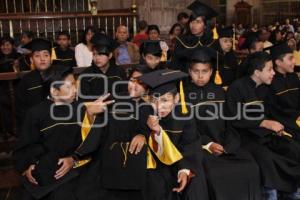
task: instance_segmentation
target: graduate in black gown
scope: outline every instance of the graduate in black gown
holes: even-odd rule
[[[50,42],[41,38],[33,40],[24,47],[31,50],[31,55],[30,59],[32,64],[33,64],[35,69],[24,76],[19,83],[17,88],[16,95],[16,108],[17,126],[18,130],[21,127],[27,110],[43,101],[49,94],[49,89],[44,83],[43,79],[43,75],[44,71],[50,67],[51,63],[51,50],[52,46]]]
[[[145,145],[146,141],[145,137],[139,130],[139,114],[138,110],[144,103],[142,97],[146,91],[146,86],[140,83],[137,78],[150,71],[144,66],[137,66],[132,70],[128,84],[127,92],[118,97],[114,98],[115,102],[112,106],[108,108],[107,121],[102,119],[106,116],[101,115],[97,116],[87,140],[91,141],[91,143],[87,143],[81,146],[75,153],[84,156],[97,151],[98,156],[96,159],[100,160],[101,164],[97,171],[100,180],[99,183],[100,199],[119,200],[143,200],[143,193],[146,175],[146,167],[147,163],[146,156],[147,149]],[[103,137],[99,137],[102,133]]]
[[[18,172],[22,174],[22,183],[25,188],[22,199],[45,199],[50,200],[78,199],[77,194],[81,189],[76,187],[76,178],[79,174],[80,168],[89,162],[89,160],[83,160],[75,162],[72,156],[76,150],[85,139],[88,130],[81,128],[81,122],[92,119],[101,108],[102,104],[97,102],[98,108],[81,106],[75,101],[77,88],[76,87],[76,81],[73,74],[72,68],[60,66],[52,66],[44,72],[45,83],[50,85],[50,94],[47,99],[29,109],[26,114],[22,129],[20,133],[14,156]]]
[[[52,63],[54,64],[58,64],[64,66],[76,67],[77,66],[75,58],[75,51],[70,48],[71,42],[69,33],[65,31],[63,31],[58,33],[56,42],[58,46],[53,48],[52,53],[54,54]]]
[[[212,80],[215,80],[216,85],[221,85],[222,87],[227,88],[237,77],[237,73],[238,63],[237,58],[234,51],[233,50],[233,28],[231,27],[225,27],[227,28],[220,29],[218,32],[219,37],[218,42],[216,42],[213,46],[213,47],[218,53],[218,62],[215,66],[214,73],[212,76]]]
[[[216,52],[208,47],[202,47],[201,49],[195,50],[191,56],[190,68],[189,71],[192,83],[185,89],[187,102],[191,103],[193,109],[198,131],[201,135],[201,138],[204,156],[204,163],[205,171],[208,183],[208,187],[211,200],[261,200],[260,179],[258,166],[250,154],[241,148],[240,143],[240,138],[237,132],[227,124],[225,109],[225,92],[222,87],[209,80],[213,73],[213,60],[216,56]]]
[[[290,49],[286,43],[282,43],[271,48],[271,55],[274,63],[275,73],[271,86],[271,90],[275,98],[270,99],[272,108],[271,111],[272,117],[273,117],[284,125],[287,130],[299,141],[300,139],[300,82],[298,76],[294,71],[295,64],[295,60],[293,55],[293,51]]]
[[[195,48],[203,46],[212,46],[215,42],[214,37],[213,39],[213,34],[210,28],[210,20],[218,15],[217,12],[205,4],[201,3],[201,2],[197,0],[190,4],[187,8],[192,11],[189,21],[189,29],[186,34],[179,37],[176,37],[176,41],[174,49],[174,53],[172,57],[172,65],[173,69],[179,69],[185,72],[188,72],[188,63],[190,52]]]
[[[192,200],[201,199],[205,200],[208,199],[207,188],[202,165],[201,152],[197,150],[201,147],[200,137],[197,131],[195,121],[190,117],[189,112],[184,102],[184,94],[181,82],[178,94],[175,82],[187,76],[187,74],[179,71],[164,69],[166,70],[157,70],[142,76],[140,79],[142,82],[150,87],[149,94],[149,102],[152,107],[145,107],[141,110],[142,116],[141,115],[142,130],[148,141],[147,174],[145,189],[145,194],[144,198],[147,200],[160,200],[187,199]],[[178,102],[181,98],[181,103]]]
[[[150,69],[148,70],[154,71],[160,69],[164,69],[166,66],[161,62],[162,50],[160,45],[160,41],[155,41],[147,40],[149,41],[145,41],[141,44],[140,51],[143,60],[140,62],[143,63]]]
[[[79,77],[80,85],[80,91],[79,98],[83,100],[92,100],[96,99],[102,95],[106,93],[112,93],[112,95],[120,93],[126,91],[126,87],[124,82],[117,84],[118,81],[126,81],[126,74],[124,70],[120,67],[115,64],[112,58],[113,54],[112,53],[115,47],[113,43],[112,39],[103,34],[98,33],[93,36],[92,40],[93,46],[93,61],[92,65],[83,71]]]
[[[273,67],[271,56],[265,52],[258,52],[251,55],[248,70],[249,75],[237,80],[228,88],[226,101],[228,106],[229,114],[233,118],[230,122],[233,127],[239,132],[242,140],[242,146],[248,150],[253,156],[257,162],[260,168],[262,181],[265,191],[265,199],[278,199],[278,191],[287,192],[295,192],[298,186],[300,178],[300,144],[290,135],[282,124],[270,117],[270,109],[266,103],[267,99],[271,98],[269,86],[275,74]]]

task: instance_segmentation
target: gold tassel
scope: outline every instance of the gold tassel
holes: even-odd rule
[[[300,120],[296,120],[296,124],[300,127]]]
[[[180,81],[180,95],[181,105],[181,109],[183,114],[187,114],[188,112],[187,106],[186,104],[184,91],[183,87],[183,83],[184,82]]]
[[[158,154],[158,153],[154,151],[153,144],[153,140],[151,136],[149,137],[148,144],[149,148],[153,151],[151,152],[148,148],[147,157],[147,169],[155,169],[156,167],[156,163],[153,157],[152,152],[155,153],[156,157],[164,164],[167,165],[171,165],[182,159],[183,157],[182,155],[173,143],[167,134],[163,129],[160,134],[162,134],[163,147],[163,151],[162,154]]]
[[[236,38],[235,28],[233,28],[233,39],[232,37],[233,41],[233,49],[235,52],[236,48],[236,42],[235,38]]]
[[[293,136],[285,131],[283,131],[283,135],[288,137],[293,138]]]
[[[162,51],[162,55],[160,61],[162,62],[166,62],[167,60],[167,52],[166,51]]]
[[[222,85],[223,81],[222,83],[222,80],[219,70],[218,53],[217,51],[217,67],[215,76],[214,81],[216,85]]]
[[[213,38],[214,40],[218,40],[219,38],[218,31],[217,33],[217,29],[215,26],[213,29]]]
[[[51,61],[58,59],[57,58],[56,52],[54,47],[53,49],[52,47],[51,54]]]
[[[30,69],[33,70],[35,69],[35,67],[33,63],[31,61],[30,65]]]

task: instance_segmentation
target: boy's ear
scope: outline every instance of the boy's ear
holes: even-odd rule
[[[176,104],[179,103],[180,98],[179,93],[176,93],[175,98],[175,102]]]
[[[52,87],[50,89],[50,93],[52,97],[54,97],[58,95],[58,90],[56,88]]]
[[[108,59],[111,59],[113,55],[113,54],[114,53],[110,52],[108,57],[110,58]]]
[[[276,66],[280,66],[282,62],[280,59],[276,59],[275,62]]]

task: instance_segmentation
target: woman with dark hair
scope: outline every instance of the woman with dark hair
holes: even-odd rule
[[[175,23],[171,28],[169,32],[169,41],[168,39],[167,43],[170,48],[170,51],[173,52],[174,50],[175,43],[176,41],[176,37],[177,37],[181,36],[184,32],[184,28],[181,24],[177,23]]]
[[[210,27],[210,20],[218,15],[213,9],[199,1],[195,1],[187,7],[192,11],[189,21],[189,28],[186,34],[176,38],[176,42],[172,59],[173,66],[177,69],[181,69],[183,71],[187,72],[188,68],[189,52],[194,49],[198,47],[205,46],[211,46],[215,42],[213,38],[213,34]]]
[[[92,46],[91,40],[93,36],[97,31],[94,27],[90,26],[91,27],[87,27],[83,34],[83,36],[81,42],[75,48],[75,56],[78,68],[79,67],[86,67],[91,66],[92,60],[93,59]]]

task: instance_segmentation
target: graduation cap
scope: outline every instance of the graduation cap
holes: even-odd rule
[[[196,0],[187,7],[190,11],[191,10],[196,17],[203,16],[208,20],[214,17],[218,16],[218,13],[213,9],[207,5],[197,0]]]
[[[259,41],[258,34],[255,32],[249,32],[246,36],[245,40],[241,47],[241,49],[250,49],[251,47],[254,43]]]
[[[180,85],[179,90],[181,102],[182,113],[185,114],[188,112],[187,110],[183,88],[183,84],[181,80],[181,79],[188,77],[188,74],[183,72],[179,70],[174,70],[165,69],[161,70],[157,70],[153,72],[144,75],[138,78],[139,80],[150,87],[149,95],[163,95],[169,92],[173,93],[177,93],[177,81],[179,81],[180,79]]]
[[[218,31],[219,38],[232,38],[234,34],[233,31],[233,27],[226,27],[224,28],[223,28],[219,30]]]
[[[35,38],[37,39],[34,39],[23,47],[32,51],[32,52],[46,50],[50,52],[51,52],[52,47],[52,43],[49,41],[45,39],[39,38]]]
[[[93,43],[94,48],[96,48],[99,54],[110,55],[108,54],[115,50],[118,46],[117,42],[115,41],[111,38],[104,34],[100,33],[95,33],[92,38],[91,41],[92,45]]]
[[[282,55],[290,53],[293,53],[292,49],[290,48],[286,42],[282,42],[284,43],[280,43],[276,45],[274,45],[266,49],[270,49],[270,53],[272,57],[273,60],[276,60],[277,59]]]
[[[160,57],[162,56],[162,50],[160,45],[160,41],[158,40],[159,41],[146,40],[148,41],[144,41],[141,46],[140,52],[145,55],[147,54],[151,54],[155,56]]]

